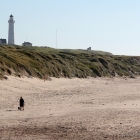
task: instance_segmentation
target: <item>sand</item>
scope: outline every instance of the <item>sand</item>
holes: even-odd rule
[[[54,78],[50,81],[45,81],[35,78],[20,78],[12,76],[8,76],[8,80],[4,80],[0,81],[0,140],[105,140],[129,140],[140,139],[140,77],[133,79],[113,78],[115,79],[107,78],[92,78],[82,79],[74,78],[70,79],[64,78]],[[18,111],[19,101],[20,96],[24,97],[25,103],[25,111]]]

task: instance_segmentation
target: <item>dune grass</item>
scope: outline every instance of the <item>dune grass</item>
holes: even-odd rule
[[[30,76],[37,77],[43,79],[45,75],[46,76],[51,77],[70,77],[68,78],[74,77],[85,78],[88,76],[96,77],[99,76],[99,77],[106,76],[115,76],[116,74],[120,76],[129,76],[130,74],[130,70],[133,74],[138,75],[139,75],[140,71],[140,57],[136,56],[115,56],[110,53],[106,52],[96,51],[76,50],[64,49],[57,49],[46,47],[28,47],[14,46],[10,46],[6,45],[6,46],[1,45],[0,48],[0,79],[4,79],[4,75],[15,75],[20,77],[23,76]]]

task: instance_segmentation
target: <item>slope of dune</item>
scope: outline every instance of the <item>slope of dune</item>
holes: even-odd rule
[[[8,46],[0,46],[0,79],[5,79],[7,78],[3,75],[14,75],[20,77],[24,76],[33,77],[37,77],[41,79],[52,77],[64,77],[73,78],[71,77],[85,78],[89,76],[92,77],[113,77],[117,75],[120,76],[126,76],[139,75],[140,73],[140,57],[136,56],[116,56],[111,54],[111,53],[96,51],[77,50],[65,50],[49,48],[37,47],[28,47],[14,46],[10,46],[6,45]]]

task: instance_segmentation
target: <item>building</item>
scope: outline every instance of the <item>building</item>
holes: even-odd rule
[[[13,18],[13,15],[10,15],[10,19],[8,20],[9,24],[8,38],[8,44],[13,45],[15,44],[14,35],[14,24],[15,22]]]
[[[88,50],[86,51],[90,51],[91,49],[91,47],[90,47],[86,49]]]
[[[32,46],[32,43],[28,42],[24,42],[23,44],[22,42],[22,46]]]
[[[6,45],[7,43],[6,39],[0,39],[0,44],[2,44]]]

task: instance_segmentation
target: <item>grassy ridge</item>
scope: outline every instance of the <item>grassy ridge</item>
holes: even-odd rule
[[[75,77],[84,78],[88,76],[94,76],[92,77],[101,76],[99,77],[106,76],[115,76],[116,74],[122,76],[128,76],[130,75],[130,71],[135,74],[139,75],[140,69],[140,57],[120,56],[115,56],[110,53],[97,51],[90,51],[88,52],[84,50],[69,50],[67,49],[65,50],[49,48],[35,47],[31,47],[9,46],[0,46],[0,79],[4,78],[4,75],[12,75],[23,76],[21,75],[32,76],[42,78],[46,75],[46,76],[57,77]]]

